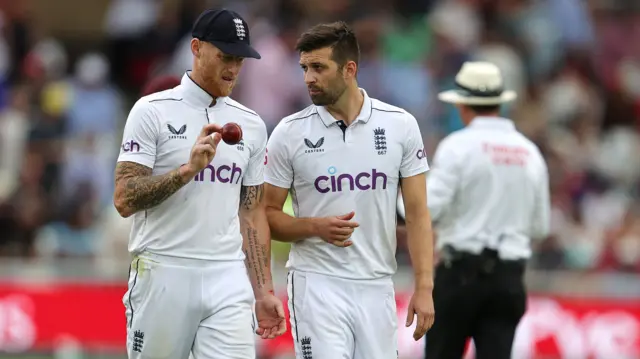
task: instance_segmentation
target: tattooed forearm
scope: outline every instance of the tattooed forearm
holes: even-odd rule
[[[245,261],[248,272],[256,297],[273,291],[273,285],[271,271],[271,238],[264,205],[263,200],[264,192],[263,185],[256,186],[243,186],[241,190],[239,214],[241,231],[243,238],[243,249],[246,258]]]
[[[256,207],[263,201],[264,193],[264,186],[263,184],[255,186],[242,186],[240,196],[240,210],[250,210]]]
[[[114,197],[114,203],[121,215],[127,216],[142,210],[148,209],[156,206],[160,204],[186,184],[178,169],[172,171],[164,175],[152,176],[152,169],[142,165],[130,162],[119,162],[116,167],[115,176],[116,187]]]
[[[258,231],[251,227],[245,229],[244,237],[245,239],[245,246],[244,250],[246,258],[246,264],[251,276],[253,279],[257,288],[264,288],[269,283],[267,280],[267,275],[264,269],[269,268],[266,244],[259,243],[258,235]]]

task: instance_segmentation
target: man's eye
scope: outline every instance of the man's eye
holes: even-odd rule
[[[244,59],[244,58],[237,57],[231,56],[223,56],[222,59],[223,62],[228,63],[243,63]]]

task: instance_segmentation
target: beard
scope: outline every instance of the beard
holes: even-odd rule
[[[206,87],[205,89],[211,96],[215,98],[220,97],[226,97],[230,96],[235,86],[237,77],[231,81],[225,81],[222,76],[227,74],[226,73],[222,73],[215,69],[211,68],[211,65],[202,65],[200,72],[200,76],[202,80]],[[229,75],[230,78],[234,76]]]
[[[235,86],[235,82],[231,83],[222,80],[218,80],[216,84],[216,95],[220,97],[226,97],[230,96]]]
[[[329,84],[325,89],[315,86],[310,86],[309,89],[320,92],[314,94],[310,94],[310,98],[314,105],[319,106],[329,106],[335,104],[340,98],[347,89],[346,82],[342,78],[338,77],[336,79],[332,80]]]

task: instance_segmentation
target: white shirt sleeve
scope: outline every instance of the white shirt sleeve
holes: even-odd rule
[[[456,152],[457,147],[449,138],[443,140],[439,145],[434,156],[432,163],[432,167],[427,178],[427,199],[433,223],[437,222],[450,207],[455,197],[456,192],[459,186],[460,176],[460,167],[462,160],[462,155]]]
[[[257,138],[251,152],[247,168],[247,172],[243,178],[243,186],[256,186],[264,183],[264,172],[266,161],[267,131],[266,126],[262,120],[261,125],[257,134]]]
[[[282,122],[273,131],[268,142],[267,162],[265,176],[265,180],[266,182],[275,186],[290,189],[293,181],[293,169],[291,159],[289,155],[288,144],[286,132],[286,128]]]
[[[141,164],[150,168],[155,167],[157,139],[160,132],[158,127],[159,122],[154,112],[152,107],[148,102],[138,101],[133,107],[130,112],[125,125],[120,153],[118,158],[118,162],[126,161]]]
[[[403,143],[403,156],[400,168],[400,174],[402,178],[411,177],[425,172],[429,170],[429,166],[427,161],[421,134],[418,124],[414,116],[407,114],[405,126],[406,131]]]
[[[539,177],[539,181],[536,195],[535,204],[534,216],[532,220],[531,237],[533,239],[544,239],[550,234],[550,214],[551,210],[548,167],[541,155],[541,173]]]

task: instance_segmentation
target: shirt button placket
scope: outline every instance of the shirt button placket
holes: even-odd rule
[[[215,123],[214,121],[213,114],[210,114],[207,107],[206,109],[205,107],[205,111],[207,122],[208,124]]]

